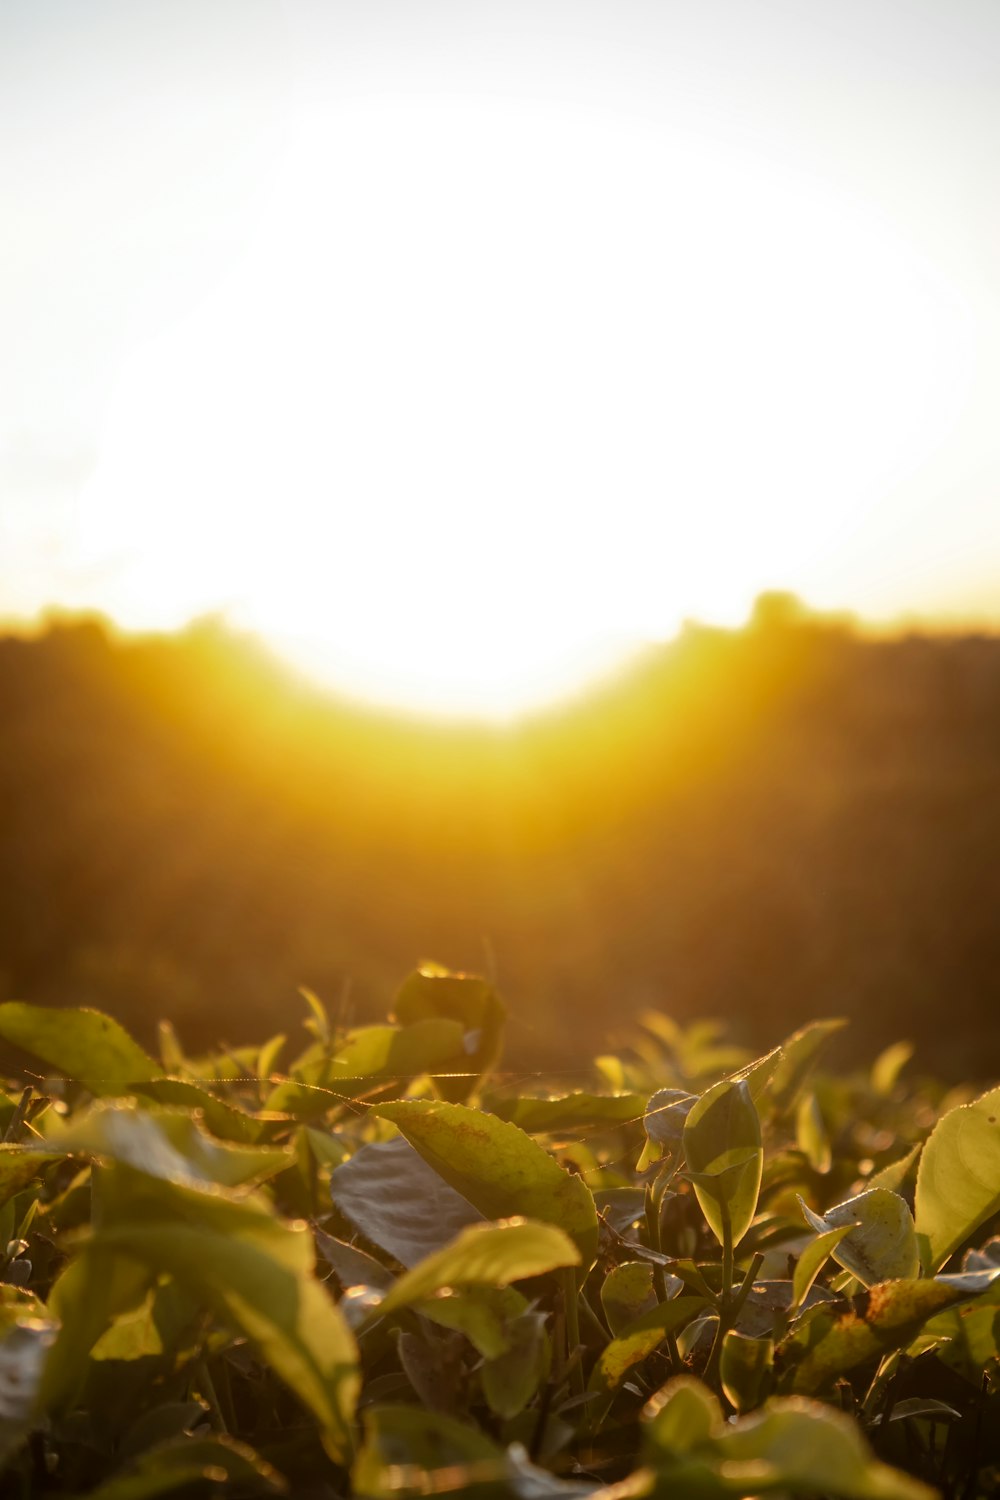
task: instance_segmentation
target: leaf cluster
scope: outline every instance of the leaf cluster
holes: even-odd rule
[[[571,1093],[526,1089],[498,1072],[506,1010],[486,981],[426,966],[405,981],[386,1024],[346,1028],[306,992],[308,1044],[285,1064],[286,1039],[193,1057],[165,1024],[157,1060],[107,1014],[0,1004],[0,1037],[39,1060],[43,1072],[10,1079],[0,1104],[0,1462],[10,1495],[132,1500],[161,1495],[294,1495],[385,1500],[446,1492],[499,1497],[748,1497],[766,1493],[887,1500],[995,1494],[1000,1474],[1000,1088],[977,1097],[904,1081],[906,1047],[889,1048],[863,1077],[823,1072],[820,1054],[840,1023],[814,1022],[757,1060],[743,1056],[714,1028],[647,1013],[633,1048],[596,1061],[591,1087]]]

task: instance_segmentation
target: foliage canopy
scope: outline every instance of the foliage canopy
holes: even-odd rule
[[[390,1022],[349,1030],[309,994],[308,1046],[282,1066],[283,1040],[191,1058],[170,1029],[157,1062],[100,1013],[0,1004],[0,1035],[51,1070],[0,1095],[0,1453],[10,1494],[132,1500],[161,1495],[352,1495],[376,1500],[454,1491],[484,1497],[721,1500],[774,1492],[862,1500],[928,1500],[934,1492],[984,1498],[1000,1484],[1000,1090],[981,1095],[907,1083],[900,1049],[876,1059],[868,1076],[832,1076],[819,1069],[831,1022],[805,1028],[757,1061],[719,1047],[716,1032],[650,1015],[634,1049],[599,1060],[591,1089],[557,1096],[497,1072],[505,1010],[487,982],[430,968],[406,981]]]

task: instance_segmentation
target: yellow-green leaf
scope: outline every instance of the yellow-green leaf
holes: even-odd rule
[[[913,1219],[908,1206],[900,1195],[884,1188],[871,1188],[817,1215],[800,1199],[803,1214],[812,1228],[822,1235],[830,1230],[846,1227],[849,1232],[831,1248],[834,1259],[867,1287],[890,1280],[916,1277],[919,1269],[919,1259]]]
[[[733,1245],[738,1245],[751,1225],[756,1209],[763,1168],[760,1121],[746,1080],[724,1081],[705,1092],[688,1114],[683,1133],[684,1152],[700,1206],[720,1244],[724,1242],[727,1222]]]
[[[850,1232],[854,1221],[820,1233],[807,1245],[798,1258],[793,1279],[793,1294],[789,1312],[794,1313],[802,1306],[820,1271],[841,1240]]]
[[[596,1256],[598,1225],[593,1196],[581,1178],[565,1171],[532,1137],[513,1125],[476,1110],[450,1102],[400,1101],[376,1106],[374,1112],[393,1122],[432,1168],[488,1219],[522,1216],[555,1225],[569,1235],[579,1250],[583,1269],[588,1269]]]
[[[163,1077],[163,1071],[113,1018],[91,1009],[57,1009],[11,1001],[0,1005],[0,1036],[38,1057],[61,1075],[79,1082],[95,1095],[113,1097],[127,1091],[129,1085]]]
[[[286,1148],[246,1146],[216,1140],[205,1133],[187,1111],[153,1107],[145,1110],[129,1103],[100,1102],[63,1124],[53,1117],[45,1145],[71,1155],[84,1155],[122,1163],[154,1176],[177,1182],[211,1182],[229,1188],[264,1179],[287,1167],[294,1158]]]
[[[515,1281],[542,1274],[554,1268],[579,1264],[579,1252],[566,1234],[551,1225],[519,1219],[467,1227],[447,1246],[428,1257],[401,1277],[383,1300],[378,1310],[380,1316],[397,1311],[444,1288],[472,1285],[506,1286]]]
[[[995,1088],[971,1104],[961,1106],[947,1113],[937,1124],[924,1147],[918,1170],[915,1198],[915,1218],[923,1262],[927,1271],[937,1271],[954,1251],[984,1222],[1000,1209],[1000,1088]]]

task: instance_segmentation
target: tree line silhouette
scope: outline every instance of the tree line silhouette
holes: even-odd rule
[[[901,1035],[918,1042],[918,1063],[955,1076],[1000,1071],[1000,640],[987,635],[866,637],[847,622],[810,617],[780,598],[765,599],[744,631],[692,626],[577,702],[507,728],[422,722],[335,700],[289,674],[253,643],[205,621],[174,637],[119,638],[98,620],[54,620],[36,635],[0,637],[0,793],[4,856],[0,872],[0,997],[103,1007],[150,1039],[159,1016],[171,1016],[191,1047],[297,1026],[296,986],[306,984],[355,1021],[383,1016],[386,998],[419,957],[494,974],[515,1016],[509,1057],[525,1067],[575,1069],[650,1006],[687,1020],[723,1015],[749,1043],[767,1044],[818,1013],[853,1017],[853,1051],[862,1058]]]

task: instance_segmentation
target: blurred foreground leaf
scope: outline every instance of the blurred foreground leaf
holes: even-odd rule
[[[78,1082],[95,1095],[113,1097],[127,1091],[129,1085],[162,1077],[163,1071],[113,1018],[91,1009],[53,1009],[10,1000],[0,1006],[0,1036],[38,1057],[61,1075]]]

